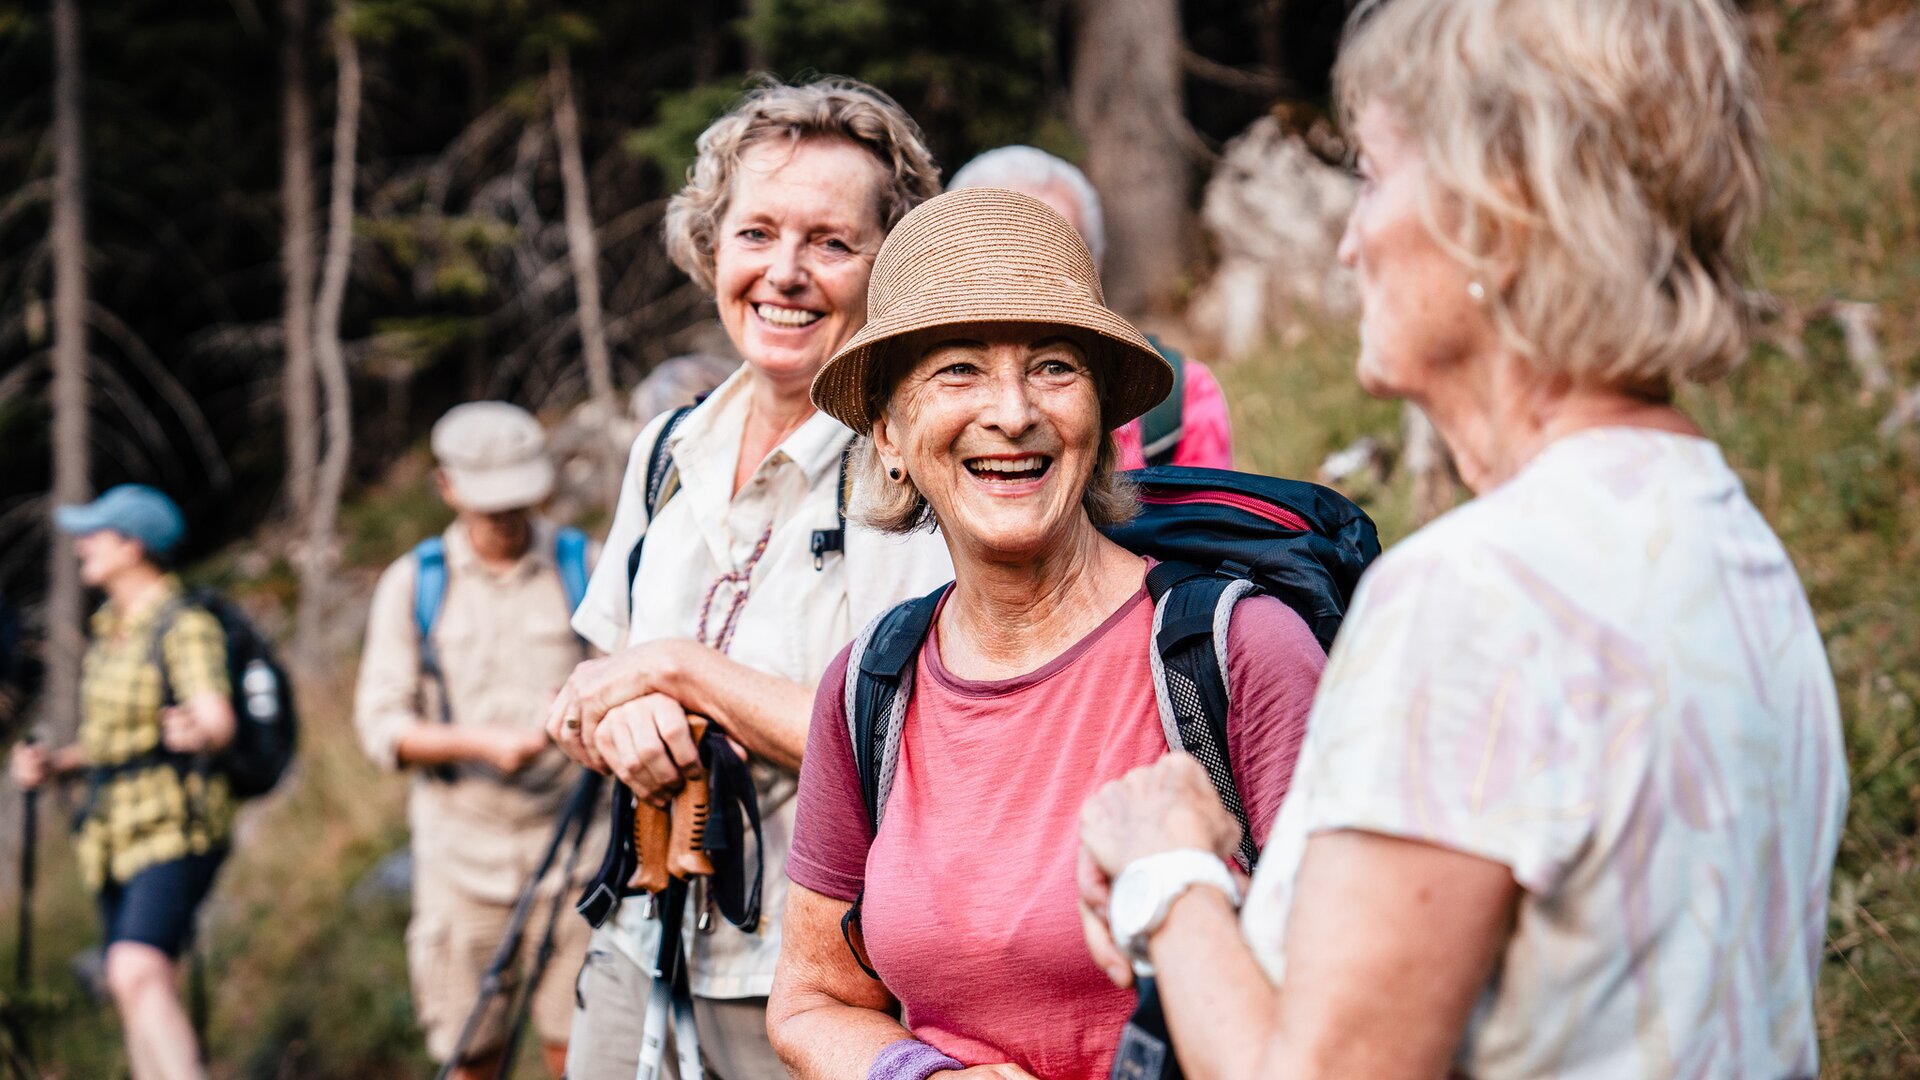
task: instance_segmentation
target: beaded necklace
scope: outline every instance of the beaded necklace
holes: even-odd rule
[[[728,653],[744,606],[750,595],[752,574],[768,547],[773,526],[770,521],[741,568],[720,574],[708,588],[700,609],[697,627],[699,640],[723,654]],[[733,591],[723,620],[717,632],[709,634],[709,621],[713,604],[719,590],[723,585],[732,587]]]

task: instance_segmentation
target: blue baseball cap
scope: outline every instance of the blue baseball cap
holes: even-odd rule
[[[111,488],[90,503],[57,507],[54,513],[55,526],[64,534],[79,536],[110,530],[139,541],[151,555],[167,555],[178,545],[185,535],[185,519],[175,502],[164,493],[150,486],[139,484],[123,484]]]

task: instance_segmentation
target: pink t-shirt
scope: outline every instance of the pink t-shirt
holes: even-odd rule
[[[1182,437],[1176,445],[1171,461],[1173,465],[1233,469],[1231,430],[1228,407],[1219,384],[1205,365],[1189,359],[1185,361],[1182,403]],[[1141,421],[1137,418],[1115,430],[1114,434],[1119,454],[1118,468],[1137,469],[1146,465],[1142,447]]]
[[[1135,994],[1113,986],[1088,955],[1079,921],[1075,877],[1079,809],[1100,786],[1166,753],[1149,666],[1153,606],[1144,587],[1092,632],[1045,666],[1015,679],[983,682],[959,679],[942,666],[935,633],[920,653],[896,776],[877,841],[869,837],[844,712],[845,651],[830,666],[820,686],[802,770],[796,830],[787,869],[793,882],[849,902],[863,893],[862,922],[868,954],[914,1035],[968,1065],[1012,1062],[1047,1080],[1105,1079]],[[1258,596],[1239,605],[1229,632],[1229,750],[1257,840],[1263,840],[1288,786],[1324,657],[1304,621],[1277,599]]]

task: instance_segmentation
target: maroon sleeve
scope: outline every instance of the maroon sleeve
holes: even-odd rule
[[[1233,614],[1228,633],[1228,667],[1229,689],[1228,747],[1234,773],[1257,844],[1263,846],[1289,787],[1326,656],[1303,620],[1279,598],[1258,595],[1240,603]]]
[[[872,838],[861,796],[845,714],[845,682],[851,644],[828,667],[818,687],[800,774],[794,836],[786,864],[789,879],[815,892],[851,903],[863,889],[867,855]]]

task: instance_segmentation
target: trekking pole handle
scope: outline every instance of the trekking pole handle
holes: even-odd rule
[[[686,879],[713,874],[714,867],[704,847],[704,839],[710,811],[710,780],[703,769],[696,776],[688,778],[671,805],[671,837],[667,860],[668,871],[674,876]],[[688,718],[693,742],[698,746],[709,726],[707,718],[691,714]]]

